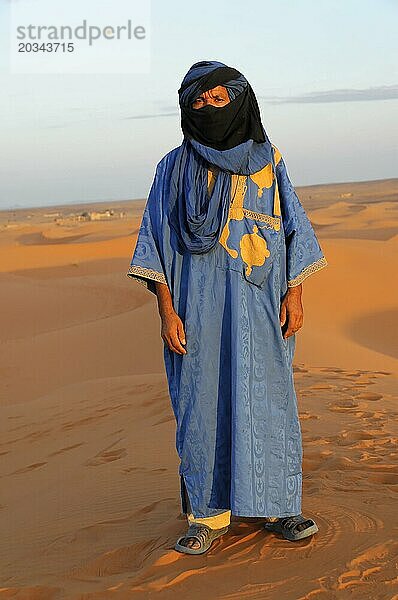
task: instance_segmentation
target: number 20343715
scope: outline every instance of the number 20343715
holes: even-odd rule
[[[55,43],[51,42],[43,43],[39,44],[39,43],[22,42],[18,44],[18,52],[30,52],[34,53],[43,52],[48,52],[52,53],[61,52],[65,53],[68,52],[74,52],[75,48],[73,42],[63,43]]]

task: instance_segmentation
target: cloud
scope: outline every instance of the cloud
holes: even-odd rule
[[[280,96],[263,96],[259,95],[258,99],[271,104],[304,103],[323,103],[346,102],[369,101],[389,100],[398,98],[398,85],[393,85],[389,86],[381,86],[362,89],[339,89],[315,92],[311,92],[299,95],[286,97]]]
[[[393,85],[389,86],[381,86],[362,89],[341,89],[313,92],[292,96],[270,96],[258,95],[257,98],[262,103],[272,104],[276,105],[281,104],[305,104],[367,101],[374,101],[398,99],[398,85]],[[181,113],[170,105],[166,105],[157,112],[136,114],[118,117],[121,120],[137,120],[176,117]],[[62,128],[80,123],[84,123],[87,119],[81,119],[83,120],[61,123],[48,124],[45,128],[52,129]],[[97,116],[104,117],[97,110]]]
[[[383,100],[398,99],[398,85],[393,85],[389,86],[381,86],[362,89],[339,89],[313,92],[292,96],[270,96],[258,95],[258,100],[270,104],[294,104],[303,103],[301,104],[322,103],[351,102],[366,101],[378,101]],[[155,113],[131,115],[122,118],[121,120],[148,119],[179,116],[179,112],[168,105],[166,110]]]
[[[155,114],[149,114],[133,115],[121,118],[124,120],[139,119],[157,118],[160,117],[166,117],[177,116],[179,115],[178,111],[174,111],[172,112],[162,112]]]

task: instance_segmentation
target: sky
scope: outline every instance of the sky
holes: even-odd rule
[[[102,74],[11,74],[7,62],[7,35],[1,35],[0,94],[1,127],[0,138],[0,209],[141,198],[147,197],[157,163],[164,155],[182,142],[177,91],[183,77],[192,64],[200,60],[218,60],[238,69],[247,77],[256,93],[267,135],[284,157],[293,186],[397,177],[398,38],[396,31],[398,4],[397,0],[253,0],[249,2],[168,0],[152,0],[149,34],[150,62],[146,73]],[[6,33],[10,3],[25,0],[0,0],[0,28]]]

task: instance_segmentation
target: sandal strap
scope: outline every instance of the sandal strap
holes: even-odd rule
[[[189,527],[184,539],[190,538],[194,538],[198,540],[202,547],[205,545],[209,538],[211,530],[209,527],[203,524],[192,523]]]
[[[296,529],[297,525],[302,524],[308,522],[311,524],[307,526],[311,526],[315,523],[311,519],[307,519],[305,518],[301,515],[293,515],[295,516],[286,517],[281,519],[280,522],[281,527],[287,530],[292,533],[293,533],[294,529]]]

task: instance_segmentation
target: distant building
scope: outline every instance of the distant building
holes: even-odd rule
[[[116,212],[111,209],[107,209],[103,211],[85,211],[81,213],[70,213],[63,218],[55,218],[54,220],[59,224],[66,224],[75,221],[81,222],[96,221],[114,218],[123,218],[128,214],[124,211]]]
[[[112,210],[107,209],[107,210],[99,212],[95,212],[95,211],[89,213],[89,220],[97,220],[106,219],[111,217],[114,216],[114,211]]]

